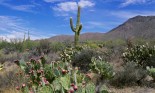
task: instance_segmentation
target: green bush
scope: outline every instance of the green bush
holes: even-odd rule
[[[37,53],[41,55],[42,53],[47,54],[51,51],[50,43],[49,40],[43,39],[39,41],[39,46],[38,44],[36,51],[39,52]]]
[[[142,66],[142,67],[146,68],[146,66],[151,66],[155,67],[155,63],[153,59],[155,58],[155,45],[154,47],[147,45],[136,45],[131,48],[127,48],[126,51],[126,52],[123,53],[123,60],[126,62],[133,62],[137,63],[138,66]]]
[[[135,63],[131,62],[129,63],[127,63],[122,70],[117,72],[113,79],[112,79],[110,83],[111,83],[111,85],[118,87],[127,86],[138,85],[142,84],[143,80],[147,75],[147,71],[141,68],[138,68]]]
[[[109,63],[104,61],[103,59],[99,57],[99,59],[97,59],[94,57],[90,60],[92,61],[90,65],[91,70],[90,68],[90,70],[100,75],[102,79],[111,79],[115,74],[113,68]]]
[[[65,45],[62,43],[58,42],[54,42],[50,44],[51,50],[52,52],[56,52],[61,51],[64,49],[65,49]]]
[[[152,68],[148,67],[147,68],[148,73],[149,71],[150,77],[151,75],[155,82],[155,68],[150,67]]]
[[[92,57],[96,57],[100,54],[94,50],[90,49],[84,49],[79,52],[75,54],[75,57],[74,55],[72,60],[73,66],[74,66],[80,67],[81,70],[85,72],[89,71],[90,68],[89,65],[91,62]]]

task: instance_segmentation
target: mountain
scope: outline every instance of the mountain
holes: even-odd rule
[[[110,31],[106,33],[89,33],[81,34],[80,37],[80,41],[93,40],[99,40],[97,41],[106,40],[112,40],[119,39],[136,38],[151,39],[155,39],[155,16],[137,16],[129,19],[124,23],[115,28]],[[74,36],[70,35],[62,35],[58,36],[55,36],[50,38],[50,40],[55,41],[61,41],[59,42],[68,41],[72,41],[74,40]]]
[[[118,38],[120,39],[135,38],[151,39],[155,39],[155,16],[137,16],[132,18],[131,18],[124,23],[113,29],[105,34],[104,37],[105,40],[109,40],[118,39]]]
[[[102,40],[103,38],[104,33],[83,33],[85,34],[81,34],[80,37],[80,41],[94,40],[95,41]],[[74,36],[72,35],[58,35],[60,36],[55,36],[50,38],[49,40],[54,41],[64,42],[65,41],[74,41]]]

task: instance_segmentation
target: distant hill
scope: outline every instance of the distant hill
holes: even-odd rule
[[[155,16],[137,16],[129,19],[124,23],[115,28],[110,31],[106,33],[89,33],[81,34],[80,39],[81,41],[92,40],[100,40],[98,41],[105,40],[110,40],[119,39],[136,38],[151,39],[155,39]],[[58,36],[55,36],[50,38],[50,40],[55,41],[61,41],[59,42],[68,41],[72,41],[74,40],[74,36],[70,35],[62,35]]]
[[[81,34],[80,37],[80,41],[94,40],[95,41],[104,39],[103,38],[104,33],[83,33],[85,34]],[[49,40],[54,41],[64,42],[65,41],[74,41],[74,36],[72,35],[58,35],[60,36],[56,36],[49,38]]]
[[[151,39],[155,39],[155,16],[138,16],[131,18],[124,23],[113,29],[105,34],[103,38],[106,40],[111,40],[121,38],[119,39],[135,38]]]

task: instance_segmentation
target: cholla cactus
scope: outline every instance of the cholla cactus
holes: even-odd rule
[[[77,42],[78,44],[80,32],[82,28],[82,24],[80,22],[80,6],[78,6],[77,20],[76,24],[76,28],[74,27],[72,18],[70,18],[70,25],[72,30],[75,34],[74,39],[74,44],[76,48],[77,46]]]

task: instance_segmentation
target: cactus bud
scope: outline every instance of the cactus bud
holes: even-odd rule
[[[73,86],[75,87],[73,87],[75,91],[79,88],[75,85]]]
[[[16,86],[16,90],[20,90],[20,87],[18,86]]]

